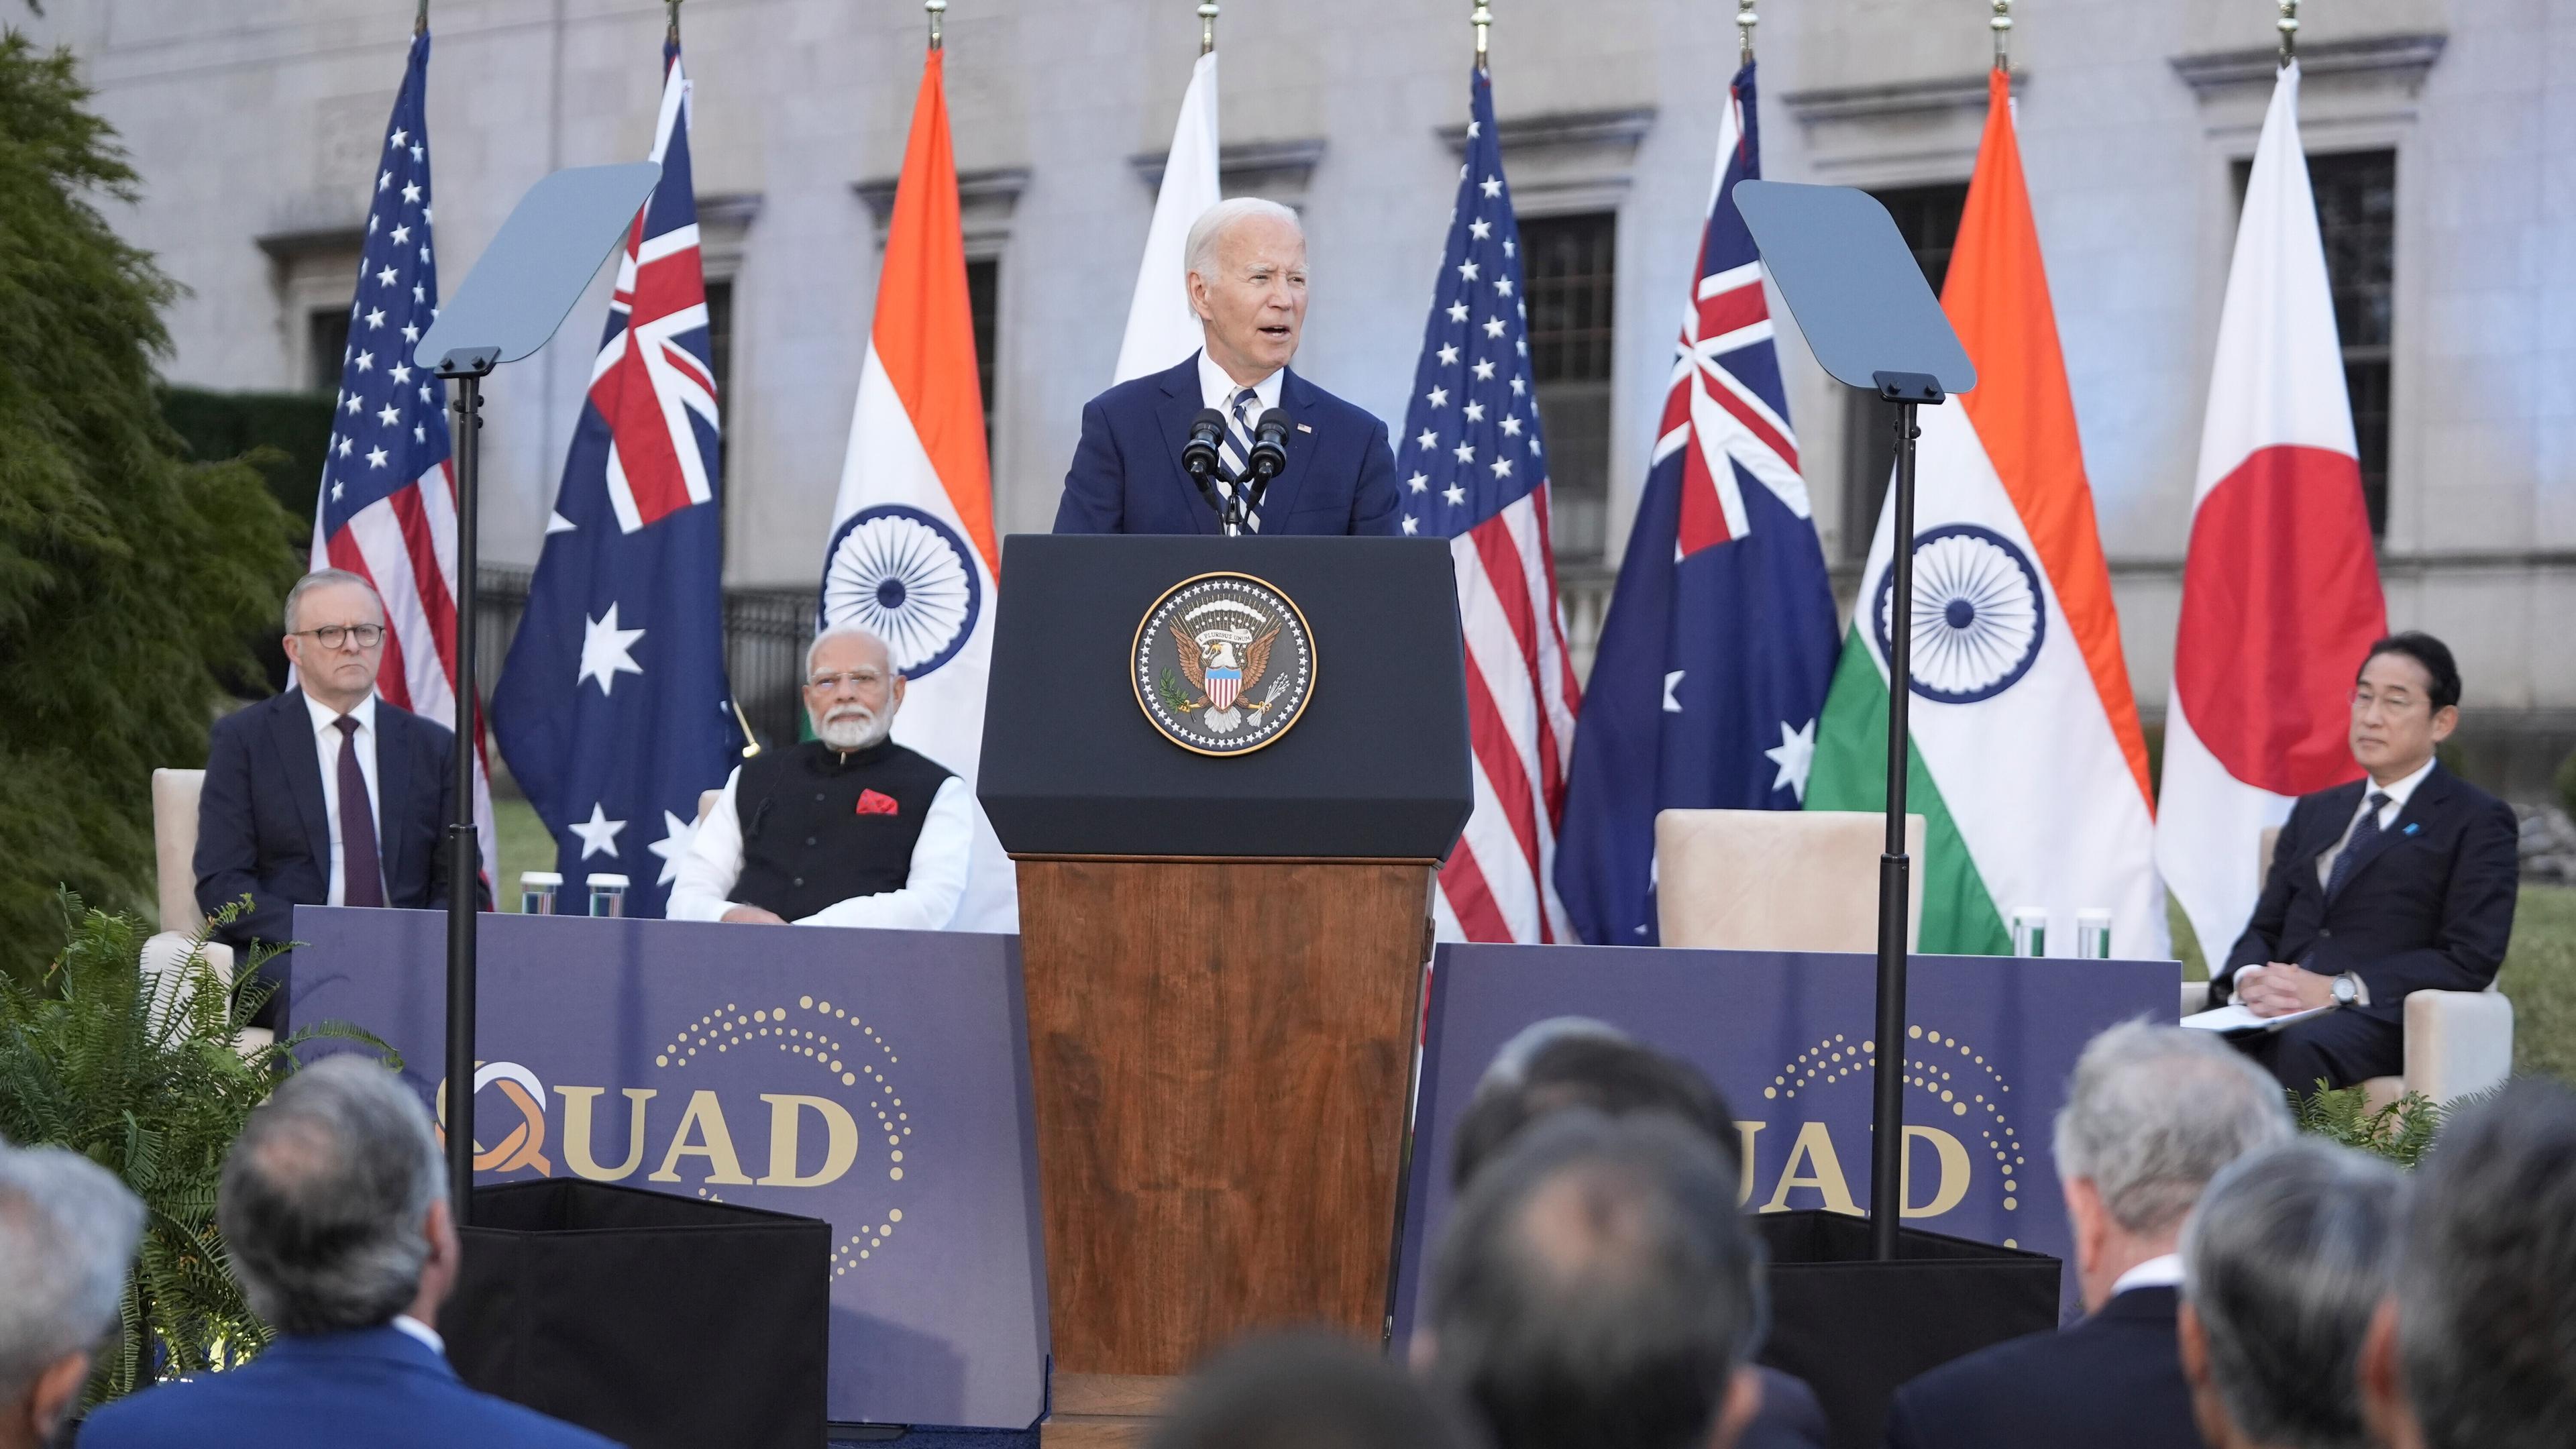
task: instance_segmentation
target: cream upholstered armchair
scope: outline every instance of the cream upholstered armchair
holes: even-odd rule
[[[2505,1081],[2513,1066],[2514,1014],[2511,1002],[2493,981],[2482,991],[2419,990],[2407,994],[2403,1006],[2403,1075],[2371,1079],[2362,1084],[2373,1108],[2393,1102],[2406,1092],[2416,1092],[2438,1103],[2491,1088]],[[2183,982],[2180,1009],[2185,1016],[2207,1008],[2210,990],[2206,982]],[[2267,878],[2280,830],[2275,827],[2264,830],[2258,856],[2261,875]],[[2232,943],[2200,943],[2215,972]]]
[[[1720,810],[1665,810],[1655,818],[1659,939],[1667,946],[1749,950],[1869,952],[1877,948],[1878,862],[1884,845],[1884,817],[1876,813]],[[1907,817],[1907,848],[1910,858],[1921,860],[1927,836],[1924,816]],[[1909,893],[1908,948],[1919,940],[1921,891]]]
[[[204,774],[202,770],[155,769],[152,780],[152,801],[157,873],[157,901],[161,930],[145,942],[141,955],[143,975],[156,992],[178,992],[184,989],[175,972],[186,963],[191,936],[205,920],[196,900],[193,859],[198,835],[198,807]],[[204,948],[206,958],[220,978],[230,984],[235,961],[231,947],[211,940]],[[240,1044],[245,1051],[268,1043],[273,1035],[267,1028],[244,1028]]]

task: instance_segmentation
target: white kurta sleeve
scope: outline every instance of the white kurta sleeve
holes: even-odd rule
[[[938,789],[916,840],[905,885],[899,889],[846,899],[794,922],[799,925],[925,930],[947,929],[954,920],[966,883],[974,831],[974,802],[963,779],[951,775]]]
[[[743,858],[743,842],[736,800],[741,768],[737,767],[730,774],[717,801],[693,833],[688,850],[681,859],[666,906],[667,920],[718,921],[735,903],[727,899],[739,876]]]

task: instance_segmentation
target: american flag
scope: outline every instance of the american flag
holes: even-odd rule
[[[1721,121],[1716,177],[1650,470],[1591,671],[1577,735],[1555,880],[1581,938],[1597,944],[1652,945],[1658,940],[1653,820],[1661,809],[1797,809],[1803,801],[1819,716],[1838,653],[1835,603],[1799,466],[1756,249],[1731,195],[1736,182],[1761,175],[1754,67],[1748,62],[1735,77]]]
[[[444,385],[412,351],[437,314],[439,295],[431,238],[432,203],[424,95],[431,37],[424,28],[415,34],[371,185],[370,208],[332,432],[318,502],[310,566],[341,568],[368,578],[384,602],[389,628],[377,690],[386,701],[445,725],[453,725],[456,627],[456,505]],[[497,859],[488,789],[477,740],[475,804],[487,872]]]
[[[1496,136],[1487,71],[1471,75],[1471,116],[1452,221],[1398,456],[1405,533],[1450,537],[1465,640],[1476,802],[1463,838],[1442,872],[1437,918],[1442,935],[1478,941],[1553,942],[1573,938],[1552,883],[1551,866],[1579,694],[1567,650],[1551,555],[1546,464],[1530,368],[1517,230]]]
[[[651,157],[664,168],[654,193],[629,229],[605,328],[524,613],[492,700],[494,738],[557,843],[564,891],[577,899],[593,872],[628,876],[627,915],[659,916],[692,836],[700,792],[723,785],[740,739],[723,660],[719,492],[721,440],[689,146],[691,93],[675,38],[664,50],[665,80]]]

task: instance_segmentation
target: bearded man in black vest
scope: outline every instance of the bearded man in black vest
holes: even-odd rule
[[[757,755],[737,768],[699,827],[679,868],[666,913],[673,920],[934,930],[951,926],[967,881],[976,809],[963,779],[888,737],[906,689],[883,640],[853,625],[822,630],[808,649],[803,701],[818,738]]]

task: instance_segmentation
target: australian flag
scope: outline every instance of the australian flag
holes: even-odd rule
[[[652,157],[664,167],[658,186],[633,225],[619,268],[605,331],[521,624],[491,702],[495,737],[510,767],[556,840],[567,900],[577,900],[594,872],[627,875],[629,915],[659,916],[692,834],[700,792],[723,784],[740,738],[724,669],[718,488],[721,440],[687,135],[689,91],[676,45],[670,47]]]
[[[1654,817],[1666,808],[1796,809],[1802,804],[1817,721],[1837,657],[1836,611],[1787,412],[1756,249],[1730,194],[1737,181],[1760,176],[1753,64],[1736,73],[1720,134],[1717,178],[1653,460],[1589,678],[1576,736],[1555,881],[1580,938],[1595,944],[1656,944]]]

